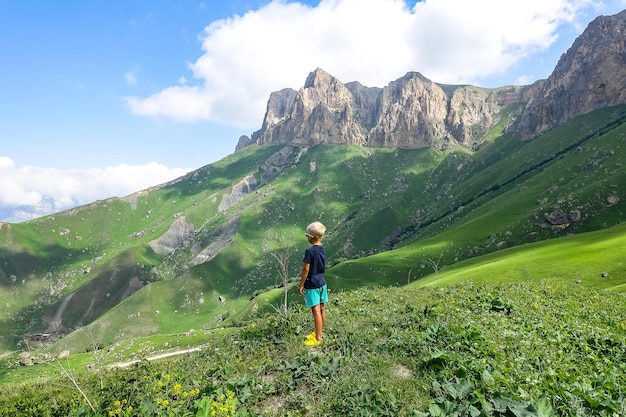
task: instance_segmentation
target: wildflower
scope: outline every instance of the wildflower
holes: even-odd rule
[[[180,395],[182,391],[182,387],[180,383],[176,382],[173,387],[173,394],[176,395]]]

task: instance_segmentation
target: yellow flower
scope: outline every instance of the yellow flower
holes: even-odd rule
[[[182,392],[182,388],[181,384],[177,382],[177,383],[174,384],[173,391],[174,395],[178,395]]]
[[[115,400],[117,401],[114,401],[113,406],[117,408],[117,406],[118,408],[121,404],[119,400]]]

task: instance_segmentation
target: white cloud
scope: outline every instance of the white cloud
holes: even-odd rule
[[[320,67],[345,82],[356,80],[367,86],[383,86],[410,71],[418,71],[435,82],[480,84],[481,79],[507,70],[524,58],[548,48],[557,39],[557,30],[565,24],[576,24],[575,19],[581,11],[598,6],[598,0],[526,0],[520,1],[484,0],[424,0],[409,8],[404,0],[323,0],[315,7],[282,0],[275,0],[260,9],[214,22],[207,26],[202,37],[204,54],[189,66],[197,82],[195,86],[187,84],[168,87],[148,97],[126,97],[125,102],[136,115],[167,117],[182,121],[209,120],[252,129],[260,125],[270,92],[287,87],[299,89],[310,71]]]
[[[132,87],[136,86],[138,83],[137,73],[140,72],[140,67],[137,65],[133,65],[124,73],[124,77],[127,84],[128,85]]]
[[[103,169],[77,170],[62,170],[29,166],[17,167],[10,158],[0,156],[0,208],[8,208],[22,206],[37,206],[42,204],[45,197],[50,198],[54,201],[52,209],[58,211],[97,200],[116,196],[121,197],[152,186],[170,181],[186,174],[191,169],[179,168],[169,168],[163,165],[155,163],[144,165],[133,165],[123,164]]]
[[[128,71],[124,74],[126,82],[129,86],[135,86],[137,83],[137,78],[134,72],[132,71]]]

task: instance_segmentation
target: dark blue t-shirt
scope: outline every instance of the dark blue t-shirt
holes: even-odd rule
[[[319,245],[313,245],[305,251],[303,262],[310,265],[308,275],[304,285],[304,289],[313,289],[323,287],[326,283],[324,279],[326,256],[323,246]]]

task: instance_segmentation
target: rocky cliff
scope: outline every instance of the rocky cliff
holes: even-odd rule
[[[521,102],[528,87],[509,87],[491,90],[467,86],[440,86],[416,72],[412,72],[382,88],[366,87],[357,82],[344,84],[323,70],[318,68],[309,75],[303,88],[296,92],[288,89],[273,93],[270,97],[262,128],[252,136],[252,142],[264,145],[288,144],[301,145],[335,144],[409,148],[426,147],[444,148],[456,144],[471,148],[479,145],[486,134],[500,122],[501,113],[504,108]],[[248,141],[244,137],[238,148]]]
[[[289,144],[302,145],[334,144],[408,148],[431,147],[442,149],[458,146],[474,150],[484,143],[490,133],[515,132],[523,139],[530,139],[577,116],[599,108],[626,103],[626,10],[614,16],[602,16],[595,19],[561,58],[550,77],[528,86],[512,86],[490,89],[468,86],[454,86],[438,84],[415,72],[411,72],[382,88],[366,87],[356,82],[344,84],[320,68],[310,74],[301,90],[285,89],[271,94],[261,129],[253,134],[251,139],[242,136],[237,149],[254,142],[263,145]]]
[[[600,108],[626,103],[626,10],[612,16],[601,16],[592,21],[564,55],[563,54],[549,78],[538,86],[523,111],[518,131],[523,139],[531,139],[575,117]]]

